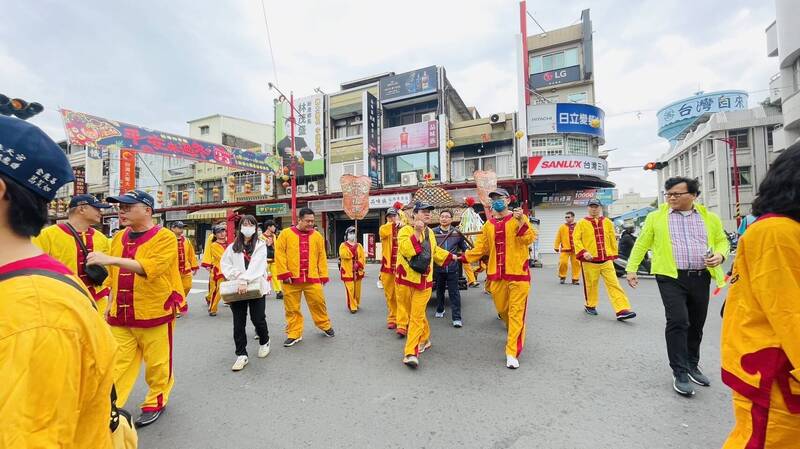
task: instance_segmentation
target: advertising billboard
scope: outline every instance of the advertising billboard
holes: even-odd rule
[[[120,170],[119,172],[120,176],[119,191],[121,195],[129,191],[136,189],[136,153],[133,149],[124,148],[120,150]]]
[[[579,103],[548,103],[544,104],[532,105],[527,108],[527,129],[529,135],[560,133],[583,134],[604,139],[604,110],[592,105]]]
[[[582,175],[593,176],[604,179],[608,176],[608,166],[606,161],[600,158],[588,156],[575,156],[560,155],[556,156],[533,156],[528,158],[528,175],[533,176],[564,175]]]
[[[534,89],[559,85],[561,84],[578,81],[581,79],[580,65],[576,65],[555,70],[532,74],[530,76],[530,84]]]
[[[383,129],[381,136],[381,154],[385,155],[390,154],[396,154],[428,149],[438,147],[438,125],[437,121],[429,121]]]
[[[372,188],[378,188],[380,181],[380,165],[378,161],[379,156],[378,117],[378,101],[377,97],[368,92],[364,92],[362,102],[364,125],[363,147],[364,151],[364,160],[366,164],[366,170],[372,182]]]
[[[748,108],[748,95],[745,91],[732,90],[707,93],[701,92],[694,96],[670,104],[657,112],[657,117],[659,130],[658,135],[670,140],[679,135],[699,117],[706,114],[736,110],[743,110]]]
[[[297,176],[323,175],[325,170],[323,135],[324,130],[323,121],[323,109],[324,95],[318,94],[295,100],[295,121],[295,153],[303,158],[304,163],[297,166]],[[276,140],[277,153],[282,157],[284,166],[290,166],[291,162],[291,111],[289,102],[277,102],[275,112],[276,122],[275,126]]]
[[[138,153],[161,155],[217,164],[236,169],[255,171],[270,171],[265,161],[266,154],[189,138],[73,111],[62,109],[60,111],[69,143],[73,145],[85,145],[89,147],[115,146],[129,149]]]
[[[382,103],[401,100],[435,92],[438,90],[438,73],[436,65],[404,73],[381,79],[379,83],[380,91],[380,98]]]

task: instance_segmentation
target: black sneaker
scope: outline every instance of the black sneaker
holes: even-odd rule
[[[631,311],[632,310],[624,309],[626,310],[622,310],[616,314],[616,319],[619,321],[625,321],[636,317],[637,316],[635,312]]]
[[[691,384],[687,373],[680,373],[676,375],[673,375],[673,387],[676,392],[681,395],[689,397],[693,396],[695,393],[694,387]]]
[[[153,423],[158,420],[162,413],[163,409],[155,411],[143,411],[141,415],[136,419],[135,423],[135,427],[139,428],[147,426]]]
[[[286,347],[290,347],[301,341],[302,341],[302,337],[297,337],[299,338],[288,338],[284,341],[283,346]]]
[[[707,387],[711,385],[709,378],[700,371],[699,368],[695,366],[689,370],[688,376],[690,380],[694,383],[698,385]]]
[[[593,316],[597,316],[598,314],[598,312],[596,310],[596,308],[592,307],[585,306],[584,308],[586,313]]]
[[[277,292],[276,297],[277,300],[282,300],[283,298],[283,293],[281,292]]]
[[[573,280],[572,283],[572,285],[580,285],[580,282],[577,280]]]
[[[560,284],[565,284],[565,278],[560,278]]]
[[[329,337],[334,337],[335,335],[334,329],[332,327],[327,330],[324,331],[324,334]]]

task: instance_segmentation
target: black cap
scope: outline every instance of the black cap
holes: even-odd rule
[[[386,214],[387,216],[394,215],[398,215],[398,211],[396,208],[392,207],[391,207],[387,209]]]
[[[152,196],[141,190],[132,190],[122,195],[109,197],[105,200],[110,203],[134,204],[141,203],[149,207],[154,208],[154,200]]]
[[[414,206],[414,212],[416,212],[420,210],[434,210],[435,208],[436,207],[426,202],[416,202]]]
[[[186,226],[184,222],[180,221],[176,221],[172,223],[170,227],[173,228],[177,227],[181,228],[185,228]]]
[[[488,194],[490,197],[494,195],[507,197],[511,197],[510,196],[507,190],[503,188],[497,188]]]
[[[68,208],[74,208],[83,205],[87,205],[99,209],[106,209],[111,208],[111,205],[102,202],[94,196],[87,194],[77,195],[72,197],[69,203]]]
[[[54,199],[59,188],[74,180],[73,172],[65,153],[49,136],[36,126],[20,119],[0,115],[0,173],[7,176],[45,200],[50,201]]]
[[[600,201],[597,199],[590,199],[587,204],[589,206],[600,206],[602,205]]]

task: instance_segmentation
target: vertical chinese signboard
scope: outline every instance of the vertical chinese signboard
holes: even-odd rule
[[[85,167],[73,167],[74,183],[74,195],[79,195],[86,194],[87,190],[85,176]]]
[[[363,141],[364,155],[364,159],[366,166],[365,172],[369,175],[373,188],[377,188],[380,183],[380,175],[379,152],[378,147],[379,143],[378,130],[378,98],[368,92],[364,92],[363,99],[363,116],[365,123],[365,129]]]
[[[323,95],[313,95],[295,100],[295,146],[295,154],[303,157],[304,163],[297,166],[297,176],[323,175],[325,167],[324,159],[323,130]],[[277,102],[275,113],[276,120],[275,127],[277,152],[282,158],[284,166],[291,166],[291,111],[289,102]]]
[[[131,149],[124,148],[120,150],[120,184],[119,191],[121,195],[136,188],[136,178],[135,174],[136,168],[136,152]]]

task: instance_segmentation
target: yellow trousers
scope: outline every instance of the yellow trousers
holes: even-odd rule
[[[270,273],[271,283],[272,288],[273,292],[277,294],[277,293],[282,291],[282,284],[280,280],[277,276],[274,262],[268,264]]]
[[[600,263],[581,263],[584,276],[584,290],[587,307],[596,308],[598,304],[599,292],[599,279],[602,278],[605,282],[606,290],[615,313],[625,310],[629,310],[631,306],[625,293],[620,285],[613,265],[613,261],[607,261]]]
[[[210,289],[209,294],[210,300],[208,303],[208,312],[216,314],[218,312],[218,308],[221,298],[219,287],[220,283],[224,281],[224,279],[219,279],[210,283]]]
[[[397,312],[397,306],[395,276],[389,273],[380,273],[380,278],[382,283],[387,306],[387,324],[396,324],[397,320],[396,316]]]
[[[560,279],[566,279],[569,267],[571,266],[572,274],[572,280],[577,281],[580,277],[580,263],[577,258],[574,252],[561,252],[559,257],[558,270],[558,274]]]
[[[324,331],[332,328],[328,313],[322,284],[314,283],[283,283],[285,315],[286,319],[286,331],[287,337],[295,339],[301,337],[303,333],[303,316],[300,309],[301,301],[301,295],[305,296],[307,306],[310,312],[315,325],[320,329]]]
[[[414,289],[408,286],[400,284],[395,284],[396,312],[396,325],[398,330],[407,330],[409,327],[411,304],[412,296]]]
[[[150,328],[135,328],[116,326],[110,326],[118,346],[114,368],[114,378],[118,396],[117,405],[122,408],[126,403],[139,375],[140,366],[143,360],[145,367],[145,379],[149,388],[144,401],[141,405],[142,411],[158,411],[167,405],[170,392],[174,384],[173,365],[173,322]]]
[[[357,280],[353,281],[343,281],[346,291],[346,304],[349,311],[357,311],[359,307],[361,298],[361,288],[362,280]]]
[[[185,296],[187,300],[190,292],[192,288],[193,280],[193,275],[191,274],[186,274],[181,276],[182,284],[184,290]]]
[[[467,280],[467,284],[470,285],[474,284],[477,281],[475,272],[471,264],[469,263],[463,263],[462,265],[464,272],[465,277]]]
[[[508,330],[507,339],[505,350],[506,354],[518,358],[522,351],[524,346],[526,331],[525,326],[527,302],[530,286],[530,282],[500,280],[491,282],[491,292],[497,312],[506,325]]]
[[[431,296],[432,289],[430,288],[424,290],[420,290],[408,287],[404,287],[410,291],[410,320],[408,324],[408,332],[406,342],[404,349],[404,355],[419,355],[419,345],[430,340],[430,326],[426,314],[427,304]]]
[[[772,387],[769,408],[757,405],[737,392],[733,392],[733,402],[735,425],[721,449],[743,449],[750,448],[783,449],[797,448],[800,441],[800,414],[793,414],[789,412],[782,394],[776,382]]]

